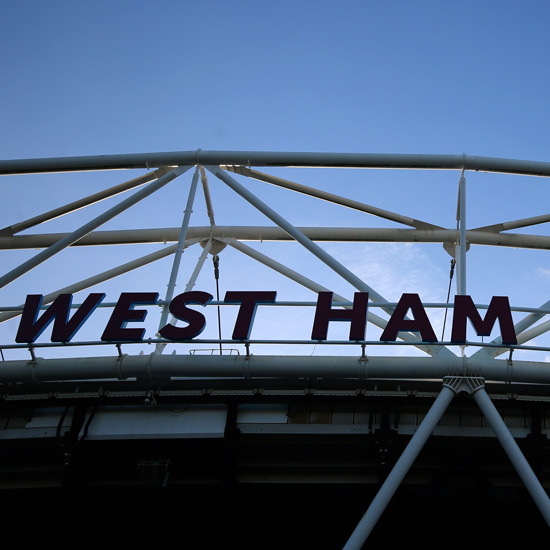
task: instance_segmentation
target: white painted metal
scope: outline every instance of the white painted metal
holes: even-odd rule
[[[359,379],[363,380],[380,379],[440,380],[449,375],[468,375],[472,373],[491,381],[512,383],[550,384],[550,370],[547,363],[530,361],[483,359],[453,356],[417,357],[397,357],[369,356],[362,360],[358,343],[356,356],[297,356],[237,355],[228,357],[172,354],[128,355],[123,356],[65,358],[3,361],[0,371],[0,383],[98,379],[130,379],[181,378],[194,377],[202,379],[221,377],[244,378],[280,378]]]
[[[198,276],[211,249],[212,245],[212,240],[210,238],[204,246],[203,250],[199,258],[191,276],[183,292],[191,291],[195,285]],[[162,353],[165,348],[167,344],[166,342],[160,342],[156,344],[155,353]],[[178,320],[172,316],[171,320],[171,324],[175,326],[178,324]],[[164,322],[159,325],[159,331],[166,323]]]
[[[466,252],[471,244],[550,250],[550,236],[502,233],[550,221],[550,215],[535,216],[467,230],[466,170],[550,177],[550,163],[456,155],[407,155],[241,152],[199,151],[129,155],[0,161],[0,175],[115,169],[159,169],[120,185],[0,230],[0,250],[42,248],[42,252],[0,277],[0,289],[67,247],[116,244],[177,243],[44,296],[45,305],[61,293],[74,293],[171,254],[175,253],[159,326],[166,323],[184,248],[199,241],[204,248],[185,290],[191,290],[209,253],[217,255],[218,247],[228,245],[316,293],[329,289],[240,241],[296,241],[357,290],[369,293],[374,306],[391,315],[395,304],[384,299],[363,280],[319,246],[316,242],[409,242],[442,243],[448,251],[454,247],[457,264],[457,294],[467,294]],[[456,355],[449,343],[427,345],[410,333],[399,332],[403,343],[425,350],[431,357],[400,356],[390,357],[372,355],[380,341],[352,343],[356,355],[304,356],[248,354],[250,345],[303,343],[311,345],[317,342],[280,340],[245,342],[247,355],[161,355],[168,342],[157,338],[144,342],[157,345],[154,353],[147,355],[115,354],[101,357],[62,357],[43,359],[34,355],[38,346],[79,349],[71,344],[37,344],[31,349],[31,359],[2,361],[0,384],[31,384],[39,389],[42,382],[138,380],[140,385],[153,387],[159,380],[192,379],[207,383],[213,378],[235,381],[256,379],[260,388],[263,379],[324,379],[332,381],[401,380],[413,381],[442,380],[449,376],[474,376],[509,384],[550,384],[550,369],[545,361],[512,360],[512,350],[528,350],[527,342],[550,330],[550,320],[533,326],[547,315],[550,301],[539,308],[513,308],[530,313],[515,324],[519,346],[503,346],[498,338],[469,357]],[[258,166],[287,167],[386,168],[440,170],[461,170],[456,229],[447,229],[407,216],[251,169]],[[408,226],[404,228],[326,227],[297,227],[231,176],[227,171]],[[133,230],[95,231],[98,227],[164,186],[192,166],[196,166],[181,228],[144,228]],[[346,550],[360,548],[457,391],[446,384],[348,542]],[[205,167],[278,226],[216,226]],[[484,388],[474,390],[474,397],[550,526],[550,501],[495,408]],[[71,233],[15,235],[21,231],[157,178],[154,182]],[[190,228],[189,221],[200,173],[209,225]],[[226,410],[217,416],[215,430],[203,429],[200,434],[214,433],[221,437]],[[388,325],[386,320],[369,310],[368,321],[381,329]],[[13,318],[21,311],[1,312],[0,322]],[[131,429],[125,424],[115,437],[132,436]],[[350,308],[350,302],[337,293],[333,299]],[[181,437],[181,425],[165,430]],[[507,361],[494,359],[505,351],[511,352]],[[193,433],[193,425],[185,419],[185,433]],[[209,417],[200,415],[196,422],[208,422]],[[226,344],[220,335],[215,344]],[[3,349],[27,346],[7,345]],[[196,340],[197,345],[211,342]]]
[[[331,290],[302,275],[267,256],[244,244],[235,239],[222,239],[222,241],[276,271],[307,288],[317,293],[322,292],[332,292]],[[425,351],[431,355],[438,353],[440,349],[424,344],[418,344],[418,338],[410,333],[401,332],[398,337],[404,341],[410,342],[417,347]],[[370,310],[367,313],[367,320],[376,326],[383,329],[387,326],[387,321]],[[351,302],[334,292],[333,297],[333,302]]]
[[[229,166],[227,169],[248,177],[289,189],[293,191],[314,197],[356,210],[371,214],[375,216],[397,222],[412,227],[419,229],[442,229],[437,226],[405,216],[340,196],[307,186],[281,178],[277,177],[244,167],[240,166]]]
[[[264,214],[298,242],[347,281],[361,292],[369,292],[370,298],[379,302],[386,302],[384,298],[347,268],[337,261],[329,254],[304,235],[302,232],[292,225],[280,215],[264,203],[222,170],[218,167],[207,166],[208,169]]]
[[[462,295],[467,295],[466,272],[466,260],[467,246],[466,223],[466,182],[463,169],[459,183],[459,206],[458,208],[459,214],[458,218],[459,230],[458,253],[456,258],[457,262],[457,294]]]
[[[142,176],[79,200],[19,223],[15,224],[0,231],[1,234],[13,235],[20,232],[45,222],[49,221],[119,194],[126,191],[145,184],[163,175],[167,171],[163,170],[156,170],[158,171],[148,173]]]
[[[546,523],[550,526],[550,499],[525,458],[516,442],[483,387],[474,392],[474,398],[514,466],[542,515]]]
[[[446,386],[443,388],[396,463],[345,545],[343,550],[360,550],[385,509],[428,439],[450,403],[454,396],[454,392]]]
[[[70,246],[95,229],[108,221],[146,197],[153,193],[186,171],[190,167],[180,167],[166,174],[144,188],[138,191],[120,203],[84,225],[33,257],[20,265],[6,274],[0,277],[0,288],[4,287],[22,275],[53,256],[62,250]]]
[[[360,168],[413,169],[440,170],[466,170],[550,177],[550,163],[546,162],[465,155],[346,153],[275,152],[255,151],[206,151],[199,149],[195,151],[111,155],[8,160],[0,161],[0,175],[71,172],[98,170],[137,169],[147,169],[167,166],[190,165],[223,165]]]
[[[168,317],[169,311],[168,307],[173,297],[182,256],[185,247],[186,237],[196,192],[199,176],[199,168],[197,167],[193,176],[190,188],[181,228],[174,256],[172,268],[166,291],[164,303],[162,309],[161,318],[159,326],[159,330],[165,325]]]
[[[457,229],[447,229],[426,230],[383,228],[346,227],[295,227],[310,240],[317,242],[398,242],[443,243],[454,244],[457,239]],[[147,229],[95,231],[76,242],[72,246],[161,243],[178,241],[180,228],[152,228]],[[289,241],[293,238],[281,228],[270,226],[204,226],[200,227],[190,227],[187,233],[188,238],[207,240],[211,235],[216,239],[229,238],[251,241]],[[481,231],[466,231],[466,239],[469,244],[550,250],[550,237],[545,235],[505,234]],[[35,234],[0,237],[0,250],[46,248],[66,236],[65,232],[51,234]]]
[[[72,294],[91,287],[148,264],[168,256],[175,253],[176,245],[171,245],[158,251],[111,269],[104,272],[58,290],[44,296],[42,302],[45,305],[51,303],[61,294]],[[0,323],[20,315],[21,311],[12,311],[0,313]],[[186,247],[193,243],[188,241]],[[23,304],[19,305],[22,311]]]

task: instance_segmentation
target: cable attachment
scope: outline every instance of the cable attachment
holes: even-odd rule
[[[449,278],[449,284],[447,298],[447,304],[449,304],[451,288],[452,286],[452,279],[453,279],[456,262],[456,258],[451,258],[451,264]],[[444,336],[445,330],[448,311],[448,308],[445,308],[445,311],[443,324],[442,335],[441,340],[444,341]]]
[[[456,259],[452,258],[451,260],[450,277],[451,281],[453,279],[454,271],[456,263]]]
[[[219,257],[217,254],[213,256],[214,274],[216,282],[217,281],[219,281]]]

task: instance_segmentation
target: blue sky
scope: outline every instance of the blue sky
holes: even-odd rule
[[[25,0],[3,7],[0,37],[2,159],[150,152],[194,149],[447,154],[463,154],[547,161],[550,111],[547,104],[550,6],[544,2],[483,1],[479,2],[406,1],[150,2],[42,2]],[[334,170],[319,174],[304,170],[283,173],[288,178],[447,227],[455,227],[458,173],[348,171],[345,182]],[[409,245],[349,245],[338,255],[348,267],[396,300],[402,292],[419,292],[425,300],[444,301],[447,293],[449,258],[439,245]],[[549,298],[550,269],[545,252],[474,249],[468,255],[472,296],[480,303],[499,293],[524,305],[536,308]],[[547,179],[468,174],[469,225],[473,227],[547,213]],[[119,174],[3,178],[2,227],[134,176]],[[301,198],[289,202],[287,193],[254,183],[255,192],[284,211],[295,225],[357,225],[388,226],[385,222],[340,209],[335,211]],[[75,262],[61,256],[52,274],[39,269],[2,290],[2,304],[17,305],[27,292],[50,292],[63,281],[93,274],[96,263],[87,252],[80,251]],[[169,187],[142,210],[136,209],[106,227],[138,226],[145,218],[155,227],[179,226],[187,190]],[[210,176],[218,225],[235,224],[234,217],[251,225],[266,223]],[[163,294],[171,262],[164,261],[162,284],[153,267],[131,284]],[[52,222],[43,231],[66,231],[100,212],[108,202],[86,212]],[[285,286],[277,279],[263,279],[250,263],[246,273],[292,299],[299,299],[300,289]],[[275,244],[268,249],[297,268],[310,269],[295,252],[281,254]],[[321,266],[314,273],[338,291],[351,292]],[[241,274],[224,269],[226,289],[242,283]],[[126,248],[105,259],[108,268],[119,259],[139,256]],[[35,253],[24,250],[2,260],[5,267]],[[191,224],[206,225],[204,206],[197,206]],[[188,253],[182,270],[192,271],[198,252]],[[229,250],[220,258],[224,267],[239,256]],[[205,290],[212,291],[211,273],[199,281]],[[545,225],[528,230],[546,234]]]
[[[546,63],[550,7],[544,2],[341,1],[193,2],[157,1],[42,2],[25,0],[4,6],[1,31],[3,157],[9,158],[195,149],[404,152],[463,153],[544,160],[548,120]]]

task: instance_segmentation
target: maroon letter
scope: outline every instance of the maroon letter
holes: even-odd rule
[[[25,304],[15,342],[21,343],[26,342],[30,343],[35,341],[50,323],[54,319],[51,342],[69,342],[74,335],[106,295],[92,292],[69,320],[69,313],[72,301],[72,294],[60,294],[47,309],[39,319],[36,319],[43,300],[43,295],[28,295]]]
[[[331,309],[333,292],[319,292],[311,338],[315,340],[327,340],[328,325],[329,321],[351,321],[349,340],[363,340],[365,335],[366,319],[369,294],[366,292],[356,292],[354,295],[354,300],[352,309]]]
[[[437,339],[418,294],[403,294],[394,311],[380,339],[382,341],[396,341],[398,331],[420,332],[422,342],[437,342]],[[410,309],[415,319],[411,320],[405,319],[406,313]]]
[[[158,297],[158,293],[148,292],[150,293],[121,293],[120,297],[109,320],[101,339],[104,341],[138,341],[142,340],[145,329],[137,328],[125,328],[128,321],[143,321],[147,314],[147,310],[133,310],[134,304],[155,304]]]
[[[232,337],[235,340],[239,340],[248,339],[251,329],[256,310],[257,305],[263,303],[271,303],[275,302],[276,295],[276,291],[230,291],[226,293],[224,300],[227,303],[241,303],[236,321]]]
[[[177,327],[171,324],[164,326],[158,333],[163,337],[170,340],[189,340],[199,335],[205,329],[206,321],[203,314],[187,307],[187,304],[200,304],[205,306],[212,300],[213,296],[208,293],[200,291],[190,291],[177,295],[170,303],[169,310],[175,318],[187,322],[189,326],[183,327]]]
[[[457,295],[455,298],[451,341],[454,343],[466,343],[466,320],[469,319],[478,336],[489,336],[497,318],[498,318],[502,337],[502,344],[517,344],[517,340],[513,323],[508,297],[498,296],[493,297],[483,321],[472,299],[469,295]]]

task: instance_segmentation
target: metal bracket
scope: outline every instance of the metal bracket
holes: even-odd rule
[[[31,356],[31,363],[34,365],[38,364],[37,363],[36,355],[35,355],[33,346],[31,344],[28,348]]]
[[[359,371],[359,378],[362,380],[366,380],[368,377],[368,363],[369,359],[366,353],[366,344],[361,344],[361,355],[358,361]]]
[[[465,392],[471,395],[480,389],[485,387],[485,379],[480,377],[456,376],[449,376],[443,378],[443,386],[447,387],[453,391],[457,395],[462,392]]]

